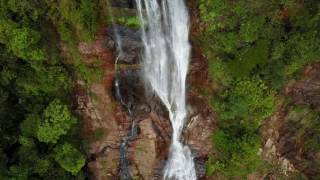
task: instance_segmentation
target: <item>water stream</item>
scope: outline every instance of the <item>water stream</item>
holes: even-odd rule
[[[181,136],[187,114],[186,105],[186,79],[188,68],[190,52],[189,35],[189,15],[184,0],[136,0],[138,12],[140,19],[142,28],[142,39],[144,46],[143,63],[142,65],[144,77],[146,82],[146,86],[150,87],[160,98],[168,110],[173,130],[172,141],[169,158],[164,170],[164,179],[191,180],[196,180],[196,174],[192,155],[189,148],[181,143]]]
[[[123,55],[122,41],[120,36],[119,33],[118,27],[115,23],[115,22],[112,10],[110,5],[108,5],[108,11],[110,14],[112,25],[113,35],[116,48],[116,53],[117,55],[115,61],[115,80],[114,84],[115,90],[115,96],[121,104],[123,106],[127,109],[130,116],[131,118],[131,110],[129,106],[124,102],[120,89],[120,81],[119,79],[120,71],[118,68],[118,62],[119,60]],[[130,180],[132,179],[131,174],[129,168],[129,164],[127,154],[127,149],[129,141],[130,141],[134,140],[137,136],[138,135],[137,130],[138,127],[134,120],[132,122],[131,129],[125,137],[123,138],[119,148],[120,160],[120,175],[121,179],[126,180]]]
[[[124,103],[120,92],[119,85],[119,79],[118,62],[119,58],[123,55],[122,42],[119,34],[118,31],[117,25],[115,23],[113,12],[111,8],[110,4],[108,4],[108,12],[111,18],[113,34],[115,44],[116,48],[116,52],[117,56],[115,62],[115,90],[116,96],[119,100],[122,105],[124,105]]]

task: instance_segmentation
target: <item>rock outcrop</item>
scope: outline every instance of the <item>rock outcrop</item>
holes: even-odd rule
[[[279,164],[286,175],[291,172],[300,172],[310,179],[316,179],[320,178],[320,155],[319,139],[320,115],[319,117],[320,105],[320,64],[315,64],[307,67],[305,69],[302,79],[295,81],[291,81],[284,90],[284,95],[291,98],[285,101],[279,108],[278,112],[265,122],[265,124],[262,130],[265,144],[263,149],[265,158],[275,164]]]
[[[193,153],[196,167],[197,175],[199,179],[207,179],[206,174],[206,163],[208,159],[209,154],[213,153],[212,134],[217,128],[216,119],[215,121],[215,116],[211,109],[207,104],[204,98],[197,94],[192,92],[190,92],[188,96],[188,101],[190,104],[190,110],[189,114],[190,114],[189,122],[186,126],[184,132],[184,136],[185,143],[189,145]]]

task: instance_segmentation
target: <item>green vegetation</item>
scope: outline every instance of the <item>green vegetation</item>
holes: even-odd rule
[[[0,179],[24,180],[31,179],[85,179],[83,169],[86,159],[81,142],[100,140],[107,132],[103,129],[96,129],[91,138],[84,140],[79,139],[79,121],[73,113],[71,93],[73,86],[73,79],[79,77],[89,83],[102,77],[102,72],[98,70],[99,64],[89,66],[84,64],[78,49],[79,42],[93,42],[98,28],[111,23],[107,0],[0,0],[0,135]],[[298,77],[303,67],[320,59],[320,5],[318,0],[302,1],[298,0],[197,0],[203,27],[200,36],[194,38],[196,44],[202,48],[209,61],[209,74],[216,91],[209,89],[201,89],[208,98],[219,118],[219,130],[213,134],[212,140],[217,151],[208,161],[207,170],[209,175],[218,174],[230,179],[243,179],[250,173],[264,171],[268,166],[259,156],[261,141],[259,129],[264,119],[273,115],[279,100],[278,93],[288,81]],[[297,127],[299,136],[304,146],[303,152],[311,154],[320,150],[320,135],[319,114],[307,107],[295,107],[288,110],[288,122],[294,122]],[[135,11],[123,8],[112,8],[116,23],[138,29],[140,25]],[[315,161],[313,166],[319,167],[319,161]]]
[[[263,161],[258,157],[258,150],[260,146],[260,141],[259,137],[251,134],[245,135],[240,138],[238,137],[233,137],[228,134],[230,132],[225,132],[222,130],[220,130],[214,134],[213,140],[216,146],[217,146],[218,154],[214,156],[209,159],[208,164],[207,171],[210,176],[214,173],[219,172],[228,177],[240,177],[244,178],[248,174],[260,171],[267,167]]]
[[[140,21],[138,17],[136,16],[131,16],[129,17],[120,17],[116,19],[116,23],[120,24],[133,28],[139,28],[140,26]]]
[[[37,138],[38,138],[40,142],[51,143],[55,143],[59,140],[60,136],[67,134],[68,130],[70,129],[72,125],[76,123],[76,119],[72,116],[67,106],[66,105],[62,105],[60,101],[58,100],[53,100],[49,105],[44,111],[41,121],[36,121],[40,123],[39,124],[37,128]]]
[[[278,100],[277,93],[289,80],[297,77],[304,66],[320,59],[320,12],[320,4],[315,0],[306,1],[290,0],[275,1],[259,0],[243,0],[239,1],[225,0],[208,1],[204,0],[199,0],[198,4],[202,21],[204,25],[201,35],[194,40],[204,51],[209,61],[209,75],[217,88],[214,92],[209,89],[205,94],[209,98],[214,109],[219,117],[219,130],[213,136],[213,142],[218,152],[212,156],[208,162],[208,175],[219,173],[229,178],[244,177],[250,173],[262,171],[267,167],[258,154],[260,142],[259,128],[264,119],[270,116],[275,111]],[[310,149],[318,147],[313,145]]]
[[[299,136],[304,139],[304,150],[307,154],[311,154],[311,152],[320,152],[320,114],[314,111],[309,107],[305,106],[296,106],[292,108],[291,108],[286,119],[287,123],[292,123],[298,130],[296,135]],[[317,165],[313,165],[320,168],[318,159],[315,158],[314,161],[318,161]]]
[[[275,109],[275,104],[274,93],[268,89],[262,81],[258,79],[254,78],[255,79],[244,79],[236,81],[234,83],[232,86],[233,88],[229,90],[225,90],[225,92],[219,95],[221,99],[217,100],[214,106],[216,110],[219,114],[222,120],[221,125],[222,127],[231,128],[234,126],[238,129],[243,129],[240,131],[250,133],[254,133],[260,125],[263,119],[271,115]]]
[[[62,144],[64,145],[55,148],[55,153],[54,158],[66,171],[70,172],[74,175],[78,174],[78,173],[85,164],[85,160],[82,154],[76,149],[71,145],[67,143],[68,144]]]
[[[231,89],[226,90],[215,99],[213,104],[214,108],[219,115],[220,130],[214,134],[213,141],[218,151],[215,155],[211,157],[208,163],[208,172],[210,176],[217,171],[228,177],[244,177],[249,174],[265,168],[264,162],[259,158],[258,153],[260,146],[260,141],[258,129],[265,118],[270,116],[275,111],[275,100],[274,93],[267,88],[263,82],[263,81],[256,78],[251,79],[245,79],[237,80],[231,85]]]
[[[0,138],[0,180],[12,179],[16,180],[33,179],[84,179],[82,169],[85,164],[85,156],[81,146],[83,141],[79,137],[79,121],[73,113],[71,105],[72,101],[71,94],[75,77],[79,77],[89,83],[96,80],[100,80],[102,76],[102,71],[97,63],[89,66],[84,64],[78,49],[79,42],[92,42],[99,27],[109,24],[110,14],[107,7],[109,0],[0,0],[0,131],[2,138]],[[118,23],[135,28],[139,26],[138,20],[134,13],[125,12],[116,18]],[[104,132],[99,128],[94,134],[93,139],[98,139],[102,137]]]
[[[81,169],[85,164],[85,157],[80,150],[81,141],[78,134],[77,119],[73,114],[70,106],[71,102],[72,78],[77,75],[89,81],[98,74],[96,68],[84,66],[76,45],[81,41],[90,41],[94,39],[98,26],[98,18],[97,1],[85,0],[65,0],[57,1],[45,0],[41,1],[31,0],[0,0],[0,131],[2,138],[0,138],[0,179],[14,179],[18,180],[31,179],[84,179]],[[62,41],[68,51],[62,53],[60,47]]]
[[[316,0],[312,0],[307,2],[302,2],[294,0],[287,1],[245,0],[237,2],[229,0],[222,0],[212,1],[199,0],[199,7],[202,19],[205,25],[202,36],[199,40],[201,45],[210,59],[213,75],[217,74],[217,78],[221,77],[222,69],[215,69],[222,66],[229,76],[224,78],[244,77],[254,75],[261,77],[269,86],[278,89],[288,80],[294,77],[304,65],[318,60],[320,55],[319,48],[319,40],[320,36],[318,30],[320,25],[319,6]],[[221,62],[224,65],[214,65]]]

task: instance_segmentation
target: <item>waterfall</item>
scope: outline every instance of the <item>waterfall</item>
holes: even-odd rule
[[[170,149],[170,155],[164,170],[164,179],[195,180],[196,176],[193,159],[189,148],[180,142],[182,132],[187,114],[186,105],[186,81],[190,52],[190,46],[188,38],[189,34],[189,15],[184,0],[136,0],[138,12],[142,27],[142,40],[144,45],[143,64],[143,73],[147,86],[152,88],[154,92],[158,95],[168,110],[171,123],[173,128],[172,141]]]
[[[113,31],[114,39],[116,48],[116,52],[117,56],[115,62],[115,94],[116,96],[119,100],[121,104],[121,105],[125,105],[124,100],[123,102],[122,96],[120,92],[119,83],[119,78],[118,63],[119,57],[120,59],[123,54],[122,43],[121,38],[118,32],[118,28],[116,24],[115,23],[113,12],[111,8],[110,2],[109,1],[107,6],[108,8],[108,12],[111,18],[112,27]]]
[[[113,32],[113,36],[116,48],[116,53],[117,55],[115,61],[115,80],[114,84],[115,88],[115,94],[116,98],[120,101],[121,105],[125,106],[126,107],[127,106],[122,97],[120,90],[119,71],[118,66],[118,62],[119,60],[123,55],[122,41],[120,36],[119,33],[118,27],[115,23],[115,22],[112,9],[110,4],[107,5],[109,14],[111,18],[112,28]],[[131,174],[129,168],[129,164],[127,160],[128,159],[127,154],[127,150],[128,142],[133,139],[137,136],[137,127],[134,121],[133,121],[131,130],[129,132],[127,136],[123,138],[119,148],[120,162],[120,175],[121,179],[126,180],[131,180]],[[130,115],[130,108],[127,108],[127,109]]]

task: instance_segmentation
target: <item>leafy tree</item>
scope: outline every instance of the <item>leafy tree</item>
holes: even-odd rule
[[[0,132],[2,136],[0,140],[0,179],[49,179],[72,179],[71,174],[58,166],[54,159],[51,155],[58,141],[63,141],[62,137],[71,139],[77,144],[78,133],[70,133],[72,126],[77,122],[66,103],[70,100],[71,78],[81,63],[80,56],[74,56],[77,63],[73,64],[66,64],[59,49],[60,37],[57,24],[66,24],[65,31],[72,35],[66,42],[73,41],[76,51],[76,43],[83,37],[92,39],[95,32],[97,13],[94,2],[88,0],[70,1],[4,0],[0,0]],[[65,104],[57,99],[66,99]],[[69,3],[67,7],[63,3]]]
[[[28,59],[38,61],[43,60],[46,58],[44,52],[36,46],[40,39],[40,35],[38,32],[34,31],[31,29],[24,27],[25,28],[20,28],[14,29],[10,32],[9,37],[10,35],[10,40],[8,44],[9,49],[12,50],[15,55],[20,58],[24,59]]]
[[[70,77],[66,76],[68,75],[66,71],[63,67],[59,66],[50,66],[52,67],[48,67],[42,68],[36,71],[32,70],[24,72],[22,73],[26,75],[27,76],[17,78],[17,85],[20,89],[22,93],[27,95],[25,96],[36,95],[41,95],[45,93],[52,95],[58,94],[60,92],[65,91],[69,91],[70,89]],[[33,76],[30,75],[33,74]]]
[[[260,141],[258,136],[246,136],[239,138],[231,136],[225,133],[221,129],[213,135],[213,141],[217,148],[218,152],[215,156],[210,157],[208,162],[207,171],[210,176],[214,173],[219,172],[228,177],[244,177],[248,174],[253,173],[266,167],[265,163],[262,160],[258,155],[258,151],[260,146]]]
[[[203,25],[202,33],[196,38],[196,42],[204,51],[209,61],[209,76],[219,88],[212,95],[214,110],[218,113],[220,129],[214,136],[213,141],[218,151],[218,155],[210,159],[208,166],[208,173],[220,172],[228,177],[242,177],[260,168],[261,162],[257,154],[260,143],[258,129],[262,121],[273,113],[275,109],[276,94],[274,90],[278,90],[290,79],[298,77],[301,68],[320,59],[320,34],[318,30],[320,26],[319,16],[320,10],[319,3],[315,0],[306,1],[290,0],[279,1],[255,0],[244,0],[240,1],[226,0],[217,0],[213,1],[199,0],[198,4]]]
[[[63,168],[74,175],[78,174],[81,169],[85,164],[85,160],[82,154],[76,149],[71,145],[67,143],[64,144],[55,148],[55,153],[54,157],[55,159],[60,165]]]
[[[213,135],[213,142],[219,153],[212,157],[208,163],[208,173],[212,174],[218,171],[228,177],[244,177],[248,174],[264,168],[263,162],[258,155],[258,151],[260,146],[260,139],[257,131],[263,120],[271,115],[275,110],[275,100],[274,93],[270,91],[263,81],[257,78],[251,79],[239,79],[231,84],[232,85],[229,89],[224,91],[219,98],[215,100],[214,106],[220,117],[219,123],[221,129]]]
[[[39,125],[37,129],[37,137],[39,141],[47,143],[56,143],[62,135],[66,135],[71,126],[76,123],[76,120],[71,113],[67,105],[62,104],[61,101],[56,99],[56,100],[52,101],[49,105],[44,111],[42,115],[43,120],[39,122]]]
[[[204,23],[204,29],[199,41],[199,45],[203,47],[207,55],[211,60],[210,64],[223,63],[230,75],[235,78],[245,76],[249,77],[253,74],[261,76],[266,82],[275,88],[279,88],[289,79],[293,77],[298,73],[300,68],[307,64],[318,60],[320,56],[319,46],[320,35],[318,29],[320,25],[319,16],[319,8],[316,1],[312,0],[307,2],[295,1],[276,1],[256,0],[258,1],[246,0],[241,1],[223,0],[211,1],[199,0],[199,6],[201,17]],[[213,75],[218,75],[222,69],[216,71]],[[213,68],[218,66],[211,65]],[[304,21],[308,18],[308,22]],[[218,82],[223,84],[225,82]]]
[[[268,117],[274,112],[275,108],[275,100],[274,93],[268,89],[268,87],[259,79],[255,78],[251,80],[250,79],[238,80],[233,84],[233,88],[227,91],[223,95],[223,100],[217,102],[215,107],[219,113],[223,123],[224,120],[226,125],[231,125],[235,123],[239,123],[248,131],[252,132],[256,130],[259,126],[264,118]],[[233,120],[238,119],[238,122]],[[234,123],[231,122],[234,121]]]

